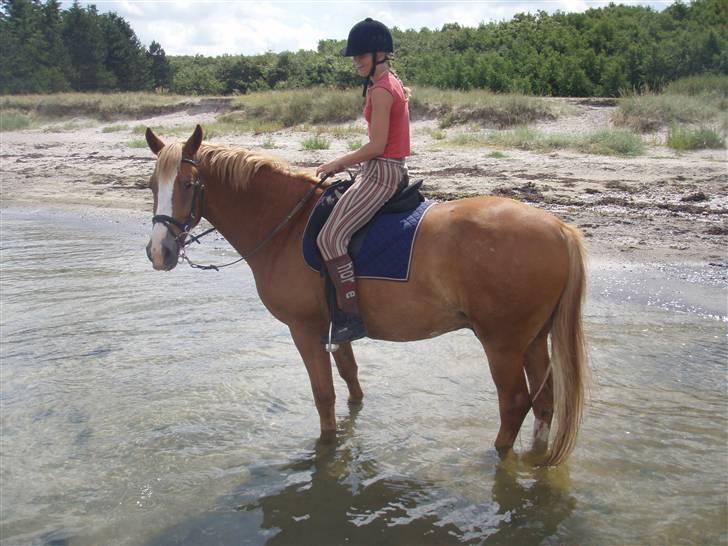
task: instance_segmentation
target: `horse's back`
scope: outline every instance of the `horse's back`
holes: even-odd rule
[[[378,294],[379,301],[391,309],[397,309],[394,316],[403,318],[405,314],[415,319],[402,329],[409,331],[421,322],[434,333],[471,325],[477,321],[486,328],[520,324],[524,330],[530,330],[523,320],[544,323],[551,314],[568,278],[568,250],[561,220],[546,212],[513,200],[495,197],[476,197],[435,204],[427,213],[420,226],[415,244],[409,282],[396,284],[378,281],[361,285],[365,293]]]

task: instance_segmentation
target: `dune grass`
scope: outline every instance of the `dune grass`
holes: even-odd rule
[[[107,126],[102,128],[102,133],[112,133],[116,132],[127,131],[130,129],[129,125],[123,124],[119,124],[121,125],[115,125]]]
[[[654,94],[644,94],[620,99],[618,109],[613,118],[615,125],[626,127],[642,132],[652,132],[666,125],[681,123],[686,124],[716,122],[724,126],[728,126],[728,117],[725,110],[720,107],[720,99],[698,96],[667,94],[658,95]]]
[[[64,93],[45,95],[8,95],[0,96],[0,111],[17,110],[45,118],[62,118],[76,116],[84,116],[104,121],[147,116],[176,111],[197,104],[202,98],[197,97],[193,98],[180,96],[137,92],[139,93]]]
[[[23,129],[30,127],[33,122],[33,118],[29,113],[14,109],[9,109],[5,110],[0,110],[0,131],[11,131]]]
[[[595,155],[635,156],[644,153],[644,144],[640,136],[628,130],[601,130],[581,135],[576,135],[560,133],[544,133],[525,127],[519,127],[512,130],[491,132],[487,134],[477,133],[461,133],[449,139],[446,143],[457,146],[472,146],[476,147],[493,146],[543,152],[549,152],[562,149],[567,149]]]
[[[306,150],[318,150],[329,149],[330,145],[330,141],[324,137],[318,134],[312,136],[305,139],[301,142],[302,148]]]
[[[127,146],[131,148],[144,148],[148,147],[148,145],[145,139],[134,139],[127,142]]]
[[[728,76],[705,74],[707,75],[694,76],[675,81],[668,85],[662,95],[649,92],[638,94],[631,94],[620,99],[618,110],[613,118],[614,124],[631,128],[641,132],[651,132],[665,126],[680,124],[692,124],[713,125],[724,133],[728,132]]]
[[[678,151],[685,151],[701,149],[718,149],[726,147],[726,139],[720,135],[713,129],[706,127],[701,127],[695,128],[676,126],[671,126],[668,131],[667,142],[667,146]]]
[[[306,123],[318,124],[325,123],[341,123],[354,120],[360,116],[362,105],[362,98],[349,90],[317,89],[301,89],[299,90],[287,90],[259,92],[243,95],[233,100],[231,107],[239,112],[234,112],[238,120],[253,119],[280,124],[284,128]]]
[[[728,75],[710,74],[703,74],[686,77],[672,82],[666,86],[663,94],[693,96],[713,96],[725,99],[728,99]]]
[[[544,119],[554,119],[570,110],[568,105],[556,103],[543,98],[518,94],[501,94],[483,90],[458,91],[423,87],[414,88],[409,107],[414,118],[438,118],[441,130],[457,124],[472,122],[503,128],[521,125]]]

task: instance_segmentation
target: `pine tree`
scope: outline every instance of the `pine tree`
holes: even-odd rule
[[[154,88],[169,88],[171,82],[169,61],[167,60],[165,52],[161,45],[157,41],[152,41],[150,45],[148,54],[150,59],[151,65],[150,69]]]

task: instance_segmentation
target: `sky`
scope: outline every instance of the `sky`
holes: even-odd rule
[[[100,12],[115,12],[129,22],[142,43],[147,46],[154,40],[161,44],[167,55],[245,55],[303,49],[315,50],[320,39],[346,39],[351,26],[368,16],[400,29],[441,28],[444,23],[458,23],[464,26],[476,26],[482,22],[509,20],[515,13],[543,11],[579,12],[608,5],[609,1],[597,0],[468,0],[452,1],[372,0],[360,2],[342,1],[259,1],[255,2],[228,0],[101,0],[94,2],[81,1],[82,5],[95,4]],[[672,4],[674,0],[621,0],[614,3],[649,6],[659,11]],[[64,9],[72,2],[63,2]]]

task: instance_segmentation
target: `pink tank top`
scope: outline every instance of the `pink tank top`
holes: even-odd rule
[[[408,102],[402,85],[399,79],[390,72],[386,72],[368,89],[364,113],[368,126],[368,130],[371,131],[371,114],[372,110],[371,93],[376,88],[386,89],[394,98],[390,114],[389,132],[386,147],[381,157],[390,158],[403,158],[410,155],[410,134]]]

